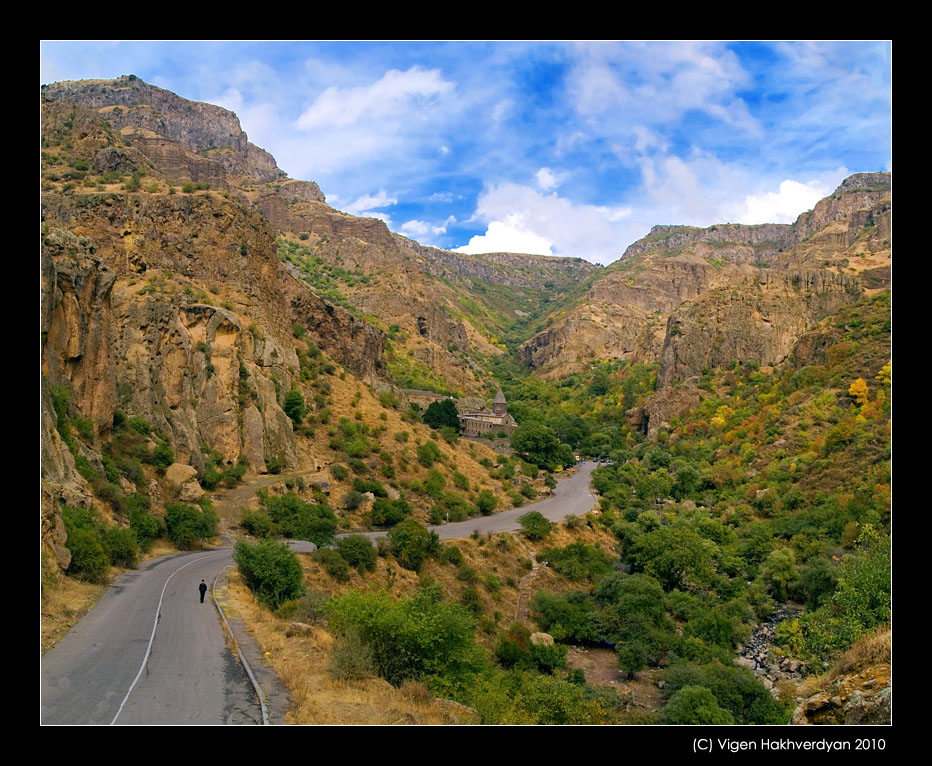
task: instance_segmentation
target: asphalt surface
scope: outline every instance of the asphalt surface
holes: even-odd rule
[[[41,724],[192,724],[262,724],[262,712],[245,672],[230,650],[211,596],[214,579],[232,560],[232,547],[188,553],[179,553],[146,562],[140,569],[126,572],[107,590],[98,603],[65,637],[42,657],[40,718]],[[457,523],[431,527],[443,540],[519,529],[517,518],[533,509],[551,520],[587,513],[596,502],[588,487],[594,463],[582,463],[571,476],[560,480],[554,496],[531,505]],[[198,586],[203,578],[210,587],[207,599],[201,604]],[[290,546],[300,552],[313,551],[313,544],[297,542]],[[368,533],[372,538],[384,533]]]

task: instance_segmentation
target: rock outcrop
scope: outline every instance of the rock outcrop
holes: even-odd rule
[[[806,697],[801,699],[789,722],[794,725],[889,725],[892,721],[891,646],[891,630],[883,627],[854,645],[825,677],[816,680],[814,692],[811,685]]]
[[[114,80],[85,80],[50,84],[42,87],[43,99],[72,102],[95,109],[116,131],[163,137],[192,152],[216,152],[212,158],[227,172],[248,175],[262,182],[274,181],[286,176],[269,153],[250,143],[235,114],[218,106],[184,99],[171,92],[149,84],[130,74]]]
[[[696,407],[700,401],[700,391],[689,384],[677,387],[658,388],[657,392],[646,400],[643,405],[626,411],[626,419],[629,424],[645,433],[649,439],[653,439],[661,428],[668,427],[672,418],[682,414]]]
[[[738,225],[725,223],[704,229],[684,226],[655,226],[648,236],[629,246],[620,260],[606,269],[576,306],[553,317],[548,327],[522,345],[518,353],[525,365],[550,375],[564,375],[595,359],[625,359],[633,361],[661,361],[662,369],[657,385],[667,385],[716,364],[735,360],[770,364],[785,357],[797,336],[828,310],[862,291],[890,287],[890,173],[853,175],[793,224]],[[831,271],[835,276],[800,276]],[[737,325],[748,323],[743,333]],[[695,322],[689,337],[683,337]]]
[[[762,270],[759,278],[731,287],[720,288],[683,304],[672,313],[668,321],[665,341],[661,353],[657,384],[659,388],[701,373],[704,369],[724,366],[733,360],[765,366],[779,364],[790,355],[799,337],[821,318],[843,306],[856,301],[862,293],[857,279],[829,271],[807,271],[784,273]]]

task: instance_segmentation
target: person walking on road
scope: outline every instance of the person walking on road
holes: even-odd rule
[[[199,586],[200,598],[200,602],[203,603],[205,598],[205,595],[207,591],[207,586],[205,580],[202,580]]]

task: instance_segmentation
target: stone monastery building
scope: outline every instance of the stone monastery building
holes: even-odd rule
[[[500,432],[510,435],[516,430],[517,424],[515,420],[507,411],[507,405],[505,397],[501,388],[499,388],[493,401],[493,412],[483,411],[472,411],[460,413],[461,431],[464,436],[470,436],[493,437]]]

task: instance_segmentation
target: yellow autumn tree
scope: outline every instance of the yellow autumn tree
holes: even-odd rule
[[[884,385],[890,385],[892,378],[892,360],[887,362],[881,369],[875,379],[880,381]]]
[[[861,378],[859,378],[854,381],[849,388],[848,395],[854,398],[857,405],[862,406],[868,402],[868,389],[866,381]]]

